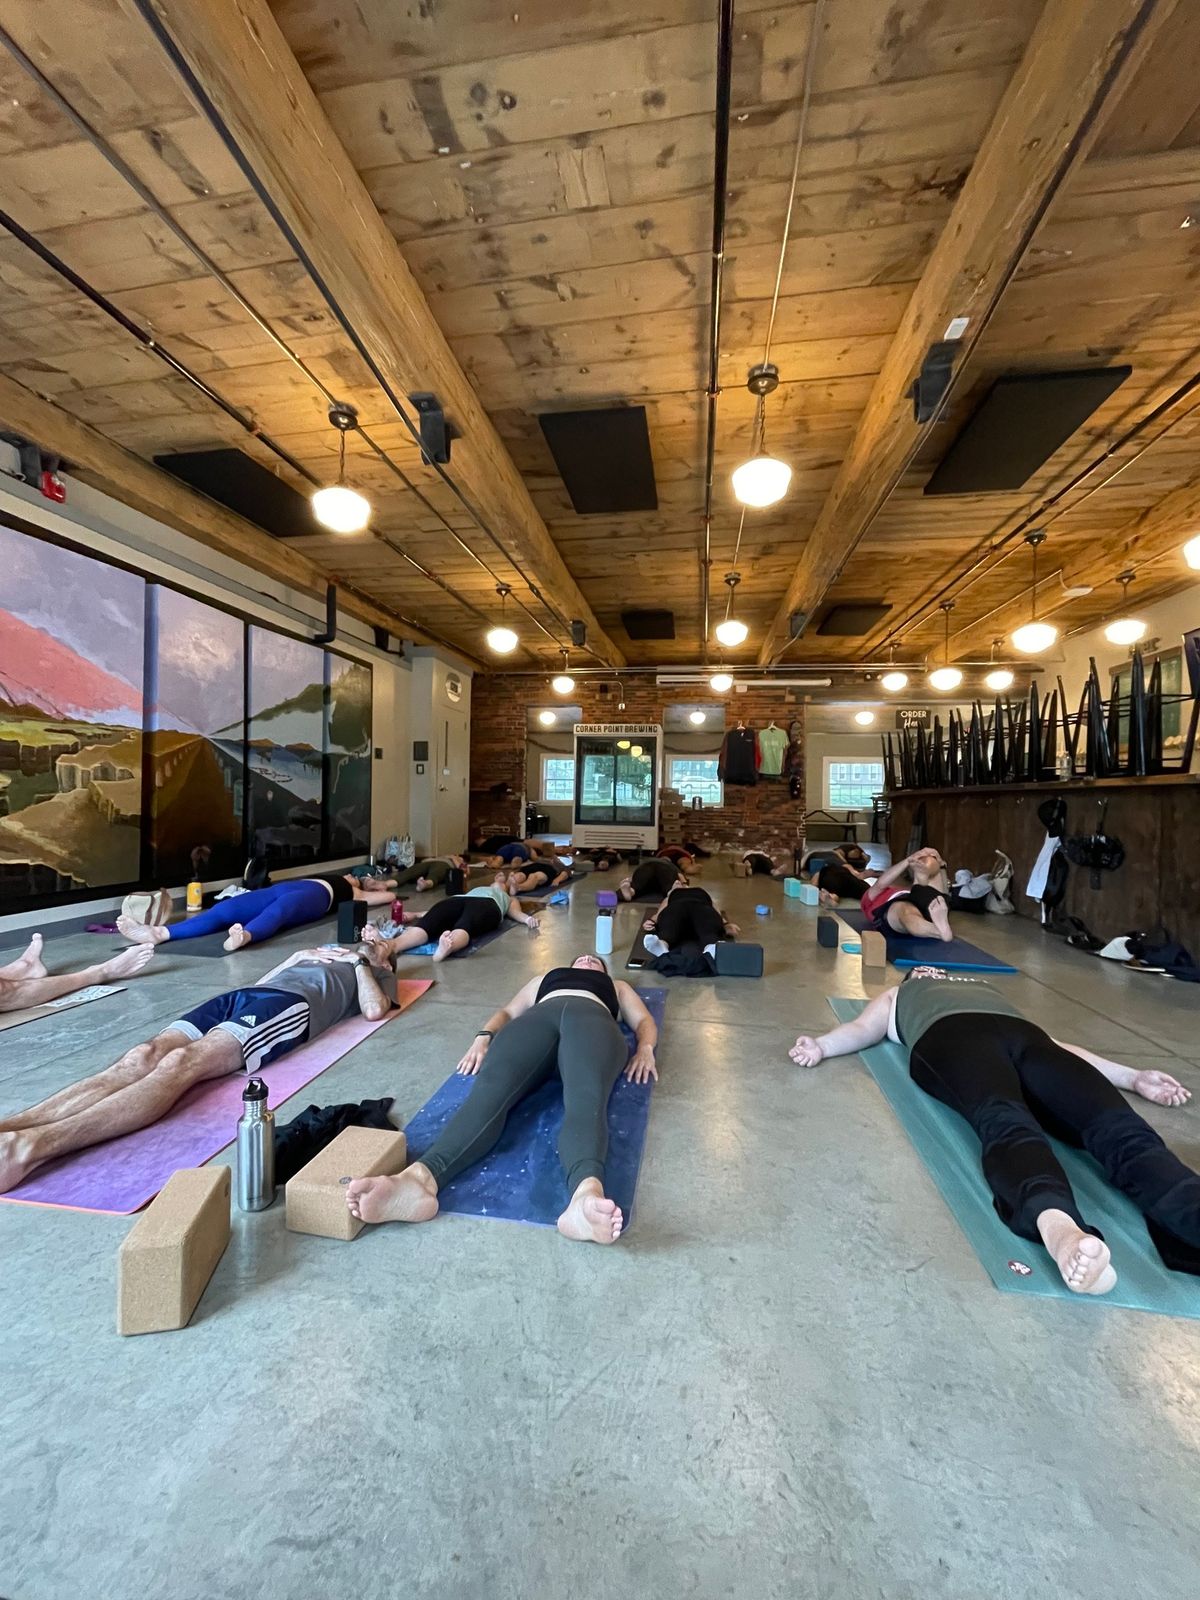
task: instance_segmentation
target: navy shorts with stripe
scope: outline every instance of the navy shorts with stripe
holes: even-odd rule
[[[295,994],[266,987],[249,987],[218,994],[187,1013],[162,1032],[181,1032],[194,1041],[217,1029],[231,1034],[241,1046],[245,1070],[256,1073],[306,1040],[309,1029],[308,1003]]]

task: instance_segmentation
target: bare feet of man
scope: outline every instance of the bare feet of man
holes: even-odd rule
[[[148,925],[137,922],[121,914],[117,920],[118,931],[128,940],[134,943],[153,945],[169,939],[169,931],[166,926]]]
[[[100,967],[100,976],[103,981],[132,977],[143,971],[153,958],[155,948],[153,944],[139,944],[116,955]]]
[[[930,906],[928,916],[937,930],[938,936],[943,942],[951,942],[954,937],[950,924],[947,905],[944,899],[935,899]]]
[[[1036,1225],[1044,1243],[1054,1259],[1066,1286],[1075,1293],[1098,1295],[1108,1293],[1117,1283],[1117,1275],[1110,1263],[1110,1253],[1107,1245],[1094,1235],[1084,1232],[1065,1212],[1050,1208],[1039,1215]]]
[[[0,1133],[0,1194],[6,1193],[21,1183],[36,1163],[28,1153],[28,1134],[21,1131]]]
[[[27,948],[20,957],[0,968],[0,976],[11,979],[26,978],[42,978],[49,976],[42,960],[43,938],[40,933],[34,933]]]
[[[434,1218],[439,1208],[436,1193],[436,1183],[431,1174],[421,1163],[415,1162],[398,1175],[352,1179],[346,1190],[347,1206],[353,1216],[365,1222],[422,1222]]]
[[[557,1224],[558,1230],[566,1239],[612,1245],[619,1239],[623,1226],[623,1214],[615,1202],[604,1196],[602,1183],[596,1178],[589,1178],[582,1181],[576,1190],[567,1209],[559,1218]]]

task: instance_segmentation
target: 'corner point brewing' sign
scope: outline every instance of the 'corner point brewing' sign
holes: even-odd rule
[[[662,730],[660,725],[639,723],[577,723],[574,728],[576,736],[613,735],[660,735]]]
[[[898,730],[921,727],[927,729],[931,727],[931,711],[929,706],[923,707],[910,707],[896,708],[896,726]]]

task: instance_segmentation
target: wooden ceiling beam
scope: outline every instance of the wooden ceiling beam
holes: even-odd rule
[[[453,477],[510,556],[564,618],[580,618],[587,624],[591,648],[617,666],[625,657],[601,627],[558,552],[514,464],[452,352],[403,256],[330,124],[264,0],[146,0],[186,62],[287,227],[388,384],[401,398],[416,390],[434,391],[460,434],[453,444]]]
[[[952,318],[969,318],[955,363],[961,372],[1057,191],[1099,134],[1102,109],[1128,84],[1177,0],[1096,0],[1084,8],[1074,0],[1048,0],[1026,50],[1011,79],[952,212],[934,248],[895,335],[856,432],[759,651],[759,662],[766,664],[786,649],[792,613],[811,615],[852,554],[922,441],[922,429],[914,420],[909,388],[929,347],[943,337]]]

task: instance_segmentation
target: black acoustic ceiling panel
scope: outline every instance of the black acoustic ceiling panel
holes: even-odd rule
[[[640,609],[621,612],[621,621],[627,635],[632,640],[642,641],[653,640],[674,640],[675,636],[674,614],[668,610]]]
[[[866,635],[892,609],[891,604],[873,600],[834,603],[826,610],[816,630],[817,635],[852,637]]]
[[[925,495],[969,494],[1018,489],[1131,374],[1132,368],[1127,366],[1038,373],[999,378],[990,388],[926,484]]]
[[[581,515],[608,514],[656,510],[658,505],[655,477],[644,406],[626,406],[542,414],[538,419],[576,513]]]
[[[155,455],[155,463],[179,479],[278,538],[327,533],[315,522],[309,500],[258,462],[232,448]]]

